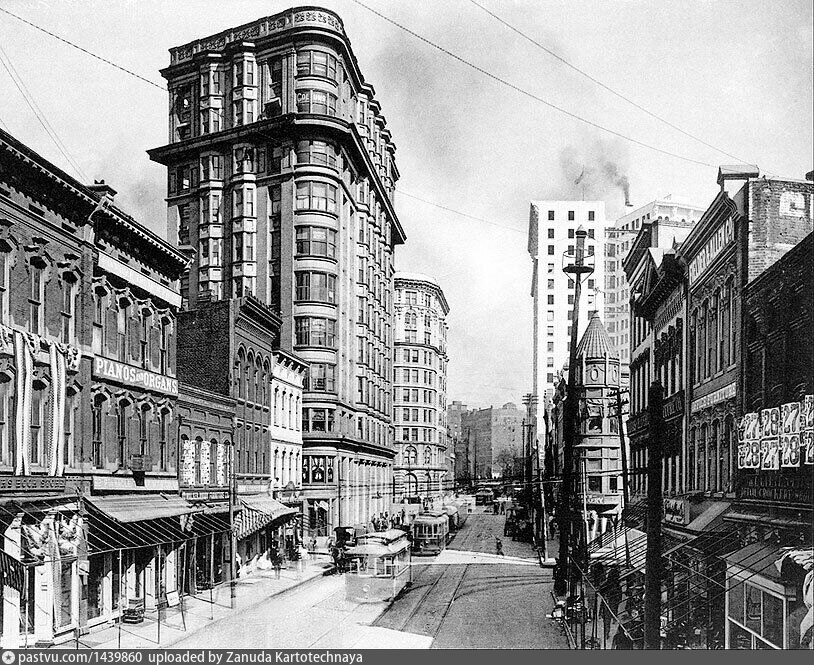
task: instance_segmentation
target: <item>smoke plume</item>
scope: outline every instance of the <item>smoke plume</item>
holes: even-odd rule
[[[612,207],[630,206],[630,186],[628,177],[625,173],[627,169],[627,158],[622,146],[616,143],[599,141],[583,147],[570,145],[562,150],[559,157],[561,171],[559,184],[551,187],[548,198],[565,199],[605,200]]]

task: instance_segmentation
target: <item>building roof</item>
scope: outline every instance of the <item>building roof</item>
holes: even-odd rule
[[[599,311],[592,311],[589,323],[582,338],[577,346],[576,353],[577,358],[603,358],[606,356],[614,358],[618,357],[614,351],[610,338],[599,316]]]

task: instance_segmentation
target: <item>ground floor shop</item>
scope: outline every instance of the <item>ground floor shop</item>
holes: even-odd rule
[[[78,629],[81,634],[99,624],[126,618],[137,621],[164,604],[176,604],[183,593],[195,593],[201,586],[223,578],[224,544],[229,522],[207,513],[178,497],[144,494],[138,495],[88,496],[81,499],[10,500],[0,506],[4,539],[0,617],[2,646],[9,648],[50,644],[70,639]]]
[[[281,565],[288,560],[294,559],[298,554],[298,547],[302,541],[302,535],[300,529],[299,510],[286,506],[268,494],[239,496],[240,509],[235,524],[237,551],[238,577],[244,577],[250,575],[257,570],[267,570],[275,567],[275,561],[279,561]]]

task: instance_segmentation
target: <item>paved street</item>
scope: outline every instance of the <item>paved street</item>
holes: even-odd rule
[[[551,609],[552,570],[539,568],[533,546],[502,537],[505,516],[478,512],[470,515],[466,524],[440,556],[430,559],[414,558],[415,572],[413,586],[378,618],[374,625],[404,632],[423,635],[432,638],[432,648],[567,648],[567,644],[554,623],[545,616]],[[503,539],[505,558],[495,555],[495,535]]]
[[[554,648],[567,646],[555,625],[544,616],[550,611],[551,570],[539,568],[534,550],[530,545],[503,538],[506,557],[495,555],[495,535],[502,535],[504,516],[479,513],[471,514],[463,530],[456,536],[446,551],[437,557],[413,559],[413,585],[389,607],[384,603],[358,603],[345,600],[343,576],[330,576],[316,579],[301,587],[229,614],[172,646],[178,648],[207,646],[213,648],[223,648],[239,644],[247,648]]]

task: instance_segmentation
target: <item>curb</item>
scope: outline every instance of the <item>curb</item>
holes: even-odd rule
[[[293,590],[302,588],[333,573],[335,568],[331,566],[318,575],[314,575],[306,579],[300,581],[290,586],[270,594],[263,596],[256,601],[239,608],[230,608],[226,615],[210,621],[200,628],[191,632],[185,632],[175,640],[162,644],[161,648],[169,647],[176,643],[188,638],[221,622],[227,620],[234,619],[234,612],[249,610],[261,604],[271,598],[282,596]]]

